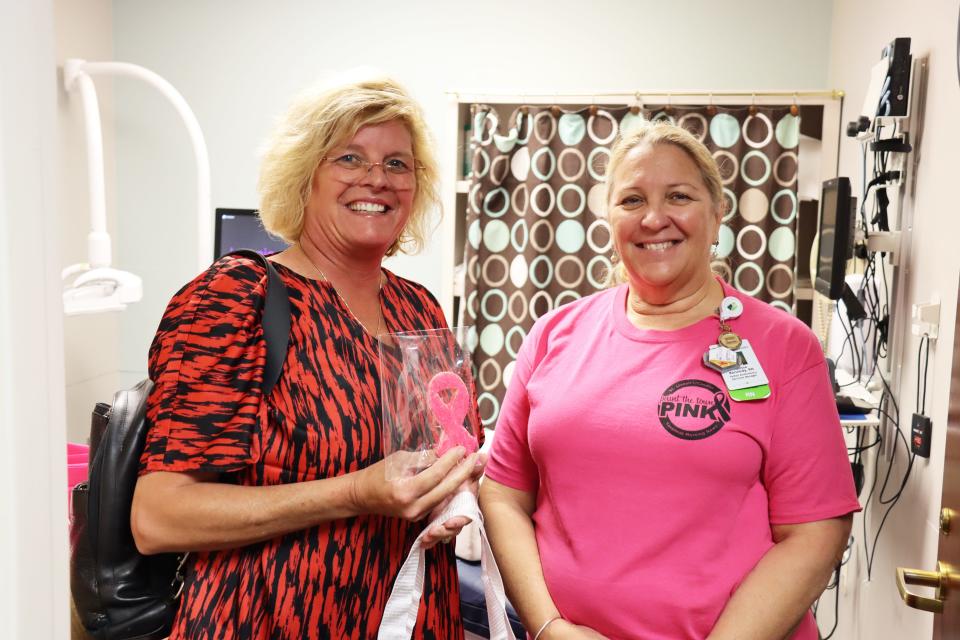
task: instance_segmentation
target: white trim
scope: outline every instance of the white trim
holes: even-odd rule
[[[764,91],[699,91],[691,92],[659,90],[642,92],[619,90],[586,93],[528,92],[523,93],[490,91],[449,90],[445,93],[451,99],[460,103],[513,104],[642,104],[709,104],[721,105],[734,104],[742,105],[746,101],[759,105],[781,105],[794,102],[799,105],[813,105],[839,101],[845,94],[840,90],[792,91],[788,90]]]

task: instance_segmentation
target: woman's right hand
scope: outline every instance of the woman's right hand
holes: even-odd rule
[[[386,461],[381,461],[355,473],[352,489],[353,500],[357,511],[361,513],[373,513],[417,521],[423,519],[439,504],[470,478],[480,454],[474,453],[464,459],[465,447],[457,446],[447,452],[426,469],[412,476],[390,481],[386,479]]]

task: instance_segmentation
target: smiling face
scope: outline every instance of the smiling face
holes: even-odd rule
[[[365,254],[378,253],[381,258],[402,231],[412,211],[416,184],[416,172],[406,181],[386,172],[380,164],[367,169],[363,167],[351,171],[345,168],[351,161],[360,160],[373,163],[387,163],[405,162],[413,166],[412,138],[405,124],[399,120],[386,123],[364,126],[352,138],[333,147],[314,172],[310,194],[304,208],[304,231],[316,245],[325,246],[347,254]]]
[[[717,238],[720,221],[720,208],[712,199],[696,163],[681,147],[667,143],[652,145],[641,143],[629,151],[615,170],[611,185],[609,217],[616,247],[633,290],[646,300],[667,301],[690,294],[710,279],[710,248]]]

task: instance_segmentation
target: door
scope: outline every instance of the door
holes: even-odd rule
[[[944,469],[943,487],[940,519],[941,529],[939,545],[938,566],[932,571],[922,571],[901,568],[897,569],[897,582],[901,597],[908,606],[934,612],[935,620],[933,640],[960,640],[960,296],[958,296],[958,309],[955,328]],[[911,591],[908,585],[919,585],[935,588],[933,597],[919,595]]]

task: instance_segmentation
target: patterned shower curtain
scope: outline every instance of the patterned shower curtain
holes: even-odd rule
[[[605,210],[605,167],[615,136],[644,119],[666,119],[687,129],[710,149],[720,168],[727,208],[720,231],[718,257],[713,268],[738,290],[793,313],[796,235],[799,118],[790,114],[790,107],[695,107],[671,106],[638,108],[593,106],[574,108],[472,105],[472,167],[467,209],[466,271],[463,324],[472,325],[467,342],[473,356],[482,424],[492,428],[513,370],[513,362],[524,338],[537,319],[554,308],[600,290],[610,262],[612,240]]]

